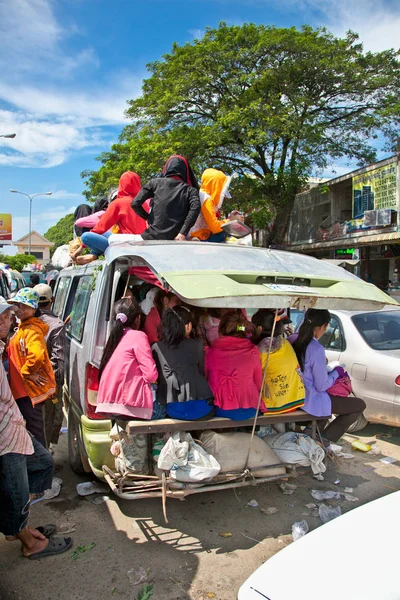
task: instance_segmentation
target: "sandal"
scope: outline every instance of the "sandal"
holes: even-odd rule
[[[52,524],[48,524],[34,528],[47,538],[49,538],[54,534],[56,533],[57,529],[56,525]]]
[[[47,546],[41,551],[28,556],[29,559],[34,560],[63,553],[70,549],[72,545],[72,537],[59,537],[55,536],[50,538]]]

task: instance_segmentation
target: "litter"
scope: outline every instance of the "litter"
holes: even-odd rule
[[[349,502],[356,502],[360,500],[356,497],[349,494],[344,494],[345,500]]]
[[[63,523],[58,527],[57,528],[57,534],[64,535],[75,532],[76,531],[75,527],[75,523],[70,523],[72,524],[67,523]]]
[[[319,508],[319,516],[321,520],[324,524],[336,518],[341,515],[341,510],[340,506],[328,506],[324,504],[321,504]]]
[[[263,513],[267,515],[272,515],[277,513],[278,511],[279,510],[275,507],[269,507],[265,508],[261,508],[260,511]]]
[[[43,500],[50,500],[56,497],[60,494],[61,490],[62,480],[59,478],[54,477],[52,481],[52,487],[44,492]]]
[[[309,509],[313,509],[317,508],[317,505],[314,503],[310,503],[306,504],[306,507]]]
[[[149,578],[149,575],[150,569],[143,569],[145,568],[140,566],[138,570],[133,569],[133,568],[127,571],[127,574],[130,584],[134,586],[142,584],[147,582]]]
[[[342,446],[336,445],[338,444],[331,443],[329,447],[330,451],[335,454],[337,454],[341,452],[342,450]]]
[[[336,479],[334,483],[335,485],[339,485],[340,483],[340,479]]]
[[[92,504],[96,505],[100,505],[104,503],[109,500],[110,500],[110,497],[105,495],[101,496],[96,496],[92,498],[88,498],[88,499]]]
[[[254,500],[250,500],[247,504],[248,508],[249,507],[257,508],[259,505],[257,501],[253,499]]]
[[[352,448],[356,450],[358,450],[362,452],[368,452],[371,450],[371,446],[369,444],[361,442],[360,440],[354,440],[352,443]]]
[[[373,455],[377,455],[381,454],[381,452],[380,448],[377,444],[373,444],[375,445],[371,446],[371,449],[369,453]]]
[[[385,464],[391,464],[398,461],[396,459],[392,457],[387,457],[387,456],[380,459],[379,458],[380,462],[381,462]]]
[[[311,437],[293,432],[287,432],[274,436],[266,436],[265,441],[272,449],[283,463],[295,464],[306,467],[310,466],[314,474],[324,473],[326,469],[324,462],[325,456],[325,452]]]
[[[354,489],[353,491],[353,488],[349,487],[345,487],[344,489],[344,493],[348,493],[349,494],[353,493]]]
[[[354,454],[348,453],[339,453],[337,456],[347,459],[352,459],[356,456]]]
[[[315,479],[318,481],[324,481],[324,476],[320,473],[316,474],[314,474],[313,477]]]
[[[61,427],[60,432],[62,434],[67,433],[68,431],[68,427]]]
[[[307,521],[303,520],[299,522],[295,522],[292,527],[292,533],[293,541],[296,541],[308,533],[309,529],[309,527]]]
[[[76,490],[79,496],[87,496],[95,493],[104,494],[110,489],[95,482],[81,482],[76,485]]]
[[[361,471],[361,473],[365,473],[370,472],[375,470],[375,467],[371,467],[367,469]]]
[[[219,532],[219,536],[224,538],[228,538],[232,537],[233,534],[230,532]]]
[[[314,499],[318,501],[329,500],[333,499],[335,500],[339,500],[340,498],[340,492],[330,490],[326,491],[318,490],[313,490],[312,489],[311,494]]]
[[[288,495],[292,495],[297,488],[297,485],[288,483],[287,482],[283,482],[279,487],[283,493],[283,494]]]

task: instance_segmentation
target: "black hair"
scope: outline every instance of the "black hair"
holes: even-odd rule
[[[37,274],[35,273],[30,275],[30,283],[34,286],[39,284],[40,282],[40,276]]]
[[[160,326],[160,339],[170,347],[177,346],[186,338],[186,333],[185,326],[193,322],[193,316],[189,308],[181,305],[171,309],[167,309],[164,314]]]
[[[154,298],[154,304],[158,311],[161,317],[164,307],[164,298],[166,298],[169,300],[176,295],[172,292],[167,292],[160,288]]]
[[[102,194],[103,195],[98,196],[94,204],[93,209],[93,213],[95,213],[103,210],[107,210],[108,206],[108,199],[106,195]]]
[[[298,332],[298,336],[293,345],[296,354],[302,371],[304,371],[305,356],[307,348],[314,336],[314,332],[315,328],[328,324],[330,322],[331,316],[328,310],[314,309],[308,309],[305,314],[303,322]]]
[[[113,320],[109,337],[103,352],[99,370],[99,381],[100,381],[103,371],[122,338],[124,329],[128,327],[136,330],[136,322],[141,313],[141,309],[138,303],[134,299],[128,298],[123,298],[114,304],[113,311]],[[124,323],[115,317],[120,314],[126,315],[127,319]]]
[[[255,332],[253,338],[254,343],[258,343],[264,339],[264,338],[271,337],[275,318],[275,311],[264,309],[260,309],[253,315],[252,319],[252,323],[255,328]],[[277,321],[274,332],[274,337],[277,337],[282,334],[283,325],[281,321]],[[261,332],[256,331],[258,327],[262,328]]]
[[[221,319],[219,324],[218,331],[220,336],[228,336],[242,338],[246,338],[249,329],[251,325],[247,319],[244,315],[240,310],[235,310],[235,312],[229,312],[224,315]]]

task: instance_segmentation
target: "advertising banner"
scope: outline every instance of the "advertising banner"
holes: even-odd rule
[[[363,216],[366,211],[384,209],[392,209],[397,210],[397,194],[396,196],[397,166],[396,162],[382,167],[378,168],[359,175],[355,175],[352,180],[353,198],[353,218],[358,218]]]
[[[12,244],[12,214],[0,214],[0,245]]]

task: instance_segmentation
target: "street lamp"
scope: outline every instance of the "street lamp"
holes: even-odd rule
[[[0,134],[0,138],[3,138],[12,139],[16,137],[16,133],[11,133],[13,134]]]
[[[31,250],[31,234],[32,226],[31,228],[32,210],[32,202],[33,198],[34,198],[41,195],[52,195],[52,192],[46,192],[29,195],[25,193],[12,189],[10,189],[10,192],[15,193],[17,193],[25,196],[29,198],[30,202],[29,223],[29,235],[28,250],[28,254],[30,254]]]

